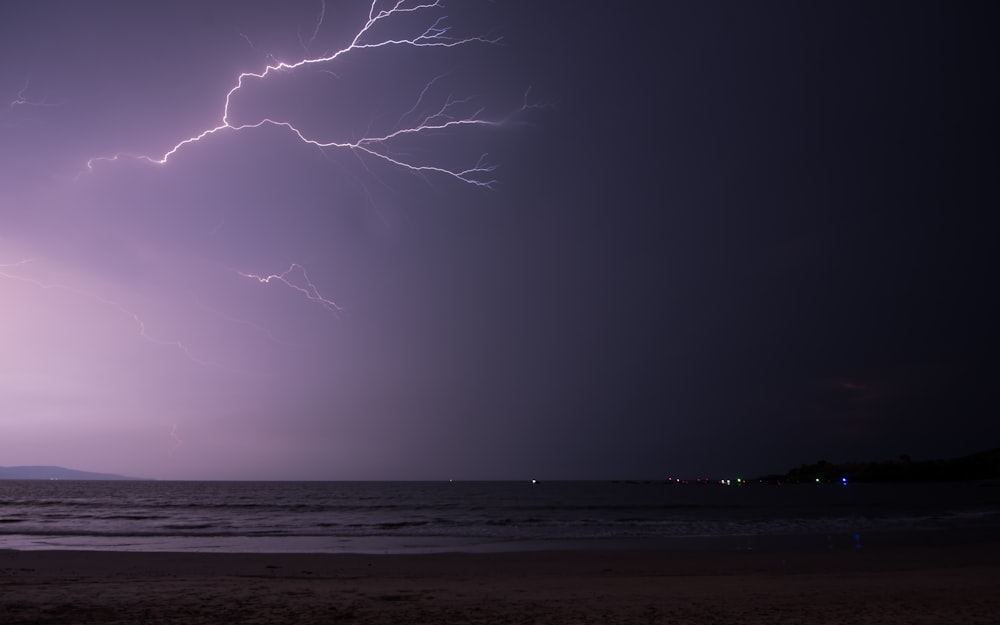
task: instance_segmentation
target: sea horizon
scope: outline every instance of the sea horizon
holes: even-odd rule
[[[779,545],[789,548],[853,548],[911,540],[956,541],[988,536],[1000,528],[1000,489],[975,483],[892,484],[824,484],[672,485],[668,482],[635,480],[487,481],[310,481],[166,480],[128,481],[9,480],[0,482],[0,549],[36,550],[41,549],[230,552],[384,552],[497,551],[580,548],[750,549]]]

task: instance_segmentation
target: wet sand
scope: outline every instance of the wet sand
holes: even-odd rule
[[[453,623],[518,624],[831,623],[961,623],[965,625],[1000,623],[1000,543],[819,550],[575,550],[508,553],[392,555],[328,554],[234,554],[42,551],[0,551],[0,621],[3,625],[92,623],[113,624],[430,624]]]

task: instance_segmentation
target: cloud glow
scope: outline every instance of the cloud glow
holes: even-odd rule
[[[463,84],[455,71],[464,49],[499,48],[500,36],[462,31],[439,1],[375,1],[368,4],[302,2],[265,16],[223,11],[212,24],[231,37],[223,53],[239,58],[228,78],[215,78],[216,112],[194,86],[224,73],[215,31],[205,31],[190,6],[163,17],[148,46],[197,32],[179,59],[167,54],[130,55],[111,37],[74,76],[89,83],[60,82],[60,65],[35,59],[8,88],[14,93],[0,120],[6,167],[0,216],[0,292],[4,300],[5,347],[0,359],[0,410],[5,416],[0,446],[6,464],[75,464],[86,468],[159,476],[189,476],[214,465],[212,455],[259,447],[260,425],[274,418],[313,429],[316,413],[343,414],[346,429],[361,416],[351,395],[393,380],[369,378],[371,367],[388,356],[348,322],[371,283],[356,282],[380,262],[368,246],[407,211],[406,197],[425,203],[452,186],[483,194],[497,187],[497,166],[486,154],[503,126],[528,107],[521,88],[499,103]],[[108,441],[146,441],[149,462],[116,467],[115,456],[62,437],[84,430]],[[301,16],[284,52],[262,52],[262,41],[275,42],[275,24],[293,14]],[[111,34],[132,33],[146,17],[129,12],[99,18]],[[170,139],[169,129],[214,116],[216,122]],[[84,57],[94,40],[81,39],[74,51]],[[283,451],[260,466],[282,466]],[[169,448],[162,450],[163,428],[168,427]],[[270,449],[292,452],[293,446],[275,443]],[[72,23],[72,9],[54,17]],[[351,223],[366,223],[360,238]],[[258,57],[259,68],[240,70]],[[83,167],[67,173],[75,158]]]

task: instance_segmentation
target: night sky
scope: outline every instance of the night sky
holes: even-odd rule
[[[998,21],[987,4],[939,2],[770,2],[578,3],[460,0],[383,16],[351,46],[373,8],[361,0],[178,2],[14,0],[0,4],[0,465],[53,465],[166,479],[594,479],[756,475],[812,462],[948,457],[998,446],[996,265]],[[334,59],[238,79],[241,73],[335,55]]]

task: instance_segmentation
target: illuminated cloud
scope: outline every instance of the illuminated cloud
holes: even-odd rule
[[[224,14],[234,50],[261,61],[258,69],[233,69],[215,84],[216,106],[195,107],[210,98],[177,96],[171,109],[142,95],[152,84],[160,94],[185,92],[218,62],[209,51],[191,55],[203,42],[194,40],[186,49],[187,66],[167,55],[134,56],[109,37],[107,49],[93,48],[95,65],[105,55],[124,75],[107,81],[94,74],[88,91],[70,92],[74,85],[29,77],[16,86],[2,121],[8,145],[19,145],[27,177],[20,182],[9,168],[1,225],[0,290],[5,304],[5,347],[0,363],[7,425],[68,432],[92,429],[97,436],[125,436],[122,424],[133,423],[150,432],[150,445],[167,427],[168,451],[136,474],[184,473],[185,454],[202,454],[189,468],[194,471],[212,455],[199,441],[223,435],[211,424],[241,422],[225,434],[237,447],[242,436],[254,438],[262,418],[301,422],[314,404],[330,401],[309,388],[320,371],[325,389],[349,388],[367,357],[341,348],[350,332],[336,286],[372,269],[356,262],[357,238],[349,225],[360,217],[402,212],[394,188],[424,204],[449,184],[486,194],[497,184],[497,167],[485,154],[503,125],[530,106],[521,84],[499,103],[463,84],[453,69],[465,48],[499,47],[500,36],[462,32],[440,2],[379,1],[347,8],[302,2],[295,11],[318,11],[296,27],[298,47],[261,55],[256,42],[267,34],[268,19]],[[95,465],[94,449],[54,442],[51,448],[16,446],[27,434],[8,429],[0,452],[19,456],[22,462]],[[211,119],[216,122],[168,141],[160,154],[146,155],[180,119]],[[144,17],[128,11],[104,24],[108,32],[128,38]],[[170,27],[199,29],[194,12],[188,22],[184,8],[152,37],[173,38]],[[81,94],[121,113],[118,119],[101,118]],[[74,154],[82,156],[82,171],[59,173]],[[41,397],[88,397],[87,401],[40,402]],[[93,138],[87,127],[100,122],[107,135]],[[108,156],[99,153],[108,142],[122,147]],[[179,431],[189,432],[193,440],[182,446]],[[42,91],[47,86],[60,94],[58,100]],[[70,8],[55,21],[74,19]],[[201,428],[214,434],[194,439]],[[388,208],[379,196],[394,198]],[[393,177],[393,169],[412,179]]]
[[[982,207],[994,205],[990,123],[998,104],[981,79],[997,73],[985,9],[912,3],[891,12],[876,4],[797,3],[777,12],[746,3],[563,4],[527,1],[352,0],[100,2],[7,2],[0,20],[0,430],[0,464],[60,464],[86,470],[169,478],[580,478],[751,475],[827,458],[959,456],[998,436],[990,375],[998,312],[990,297],[994,246]]]

